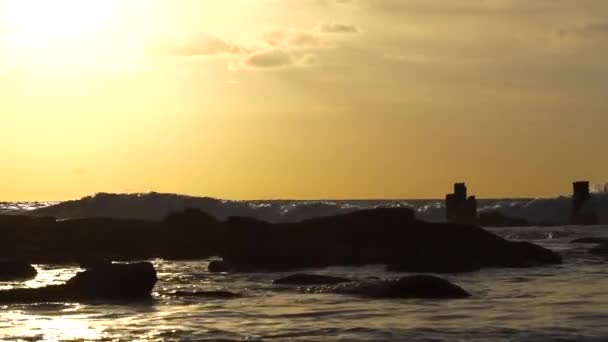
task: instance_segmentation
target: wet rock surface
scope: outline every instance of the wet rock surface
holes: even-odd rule
[[[20,261],[6,260],[0,260],[0,281],[9,281],[26,280],[30,279],[35,278],[37,274],[37,270],[33,266],[28,263]]]
[[[307,285],[330,284],[336,284],[350,282],[353,280],[347,278],[332,276],[322,275],[306,274],[298,273],[281,278],[274,281],[273,280],[273,284],[280,285]]]
[[[451,299],[466,298],[471,295],[460,287],[442,278],[430,275],[416,275],[403,277],[397,280],[376,280],[358,281],[333,285],[329,285],[305,288],[304,291],[310,293],[331,293],[347,295],[376,299],[407,298],[434,299]]]
[[[7,303],[67,302],[122,300],[138,300],[151,298],[151,292],[157,280],[157,275],[153,265],[147,262],[130,264],[112,264],[86,270],[77,274],[63,285],[52,285],[40,288],[15,289],[0,291],[0,302]]]

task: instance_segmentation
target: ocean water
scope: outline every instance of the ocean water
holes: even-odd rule
[[[129,341],[133,340],[150,341],[307,341],[350,340],[453,341],[608,341],[608,258],[591,255],[587,252],[593,245],[571,244],[571,240],[581,237],[594,236],[608,237],[608,226],[581,227],[561,226],[560,227],[494,228],[490,230],[508,239],[531,241],[559,252],[564,258],[564,264],[550,267],[519,269],[486,269],[472,273],[442,275],[473,294],[469,299],[447,300],[373,300],[333,294],[308,294],[276,287],[271,281],[288,273],[258,273],[212,274],[205,272],[208,261],[175,261],[152,260],[160,275],[151,301],[134,304],[93,305],[56,303],[0,306],[0,341]],[[0,288],[33,287],[62,282],[74,275],[78,268],[53,265],[36,265],[40,273],[36,279],[23,283],[0,283]],[[353,268],[338,267],[306,270],[311,273],[358,277],[378,276],[384,278],[395,278],[405,274],[386,272],[381,266],[372,266]],[[185,298],[171,295],[175,290],[227,290],[243,294],[243,298],[229,299]]]
[[[59,219],[85,218],[90,216],[154,220],[162,220],[172,211],[182,211],[187,208],[198,208],[222,220],[230,216],[246,216],[273,222],[282,222],[297,221],[314,217],[341,214],[358,210],[382,207],[407,207],[413,209],[420,220],[440,222],[445,220],[445,208],[443,199],[350,200],[319,200],[313,201],[277,200],[238,201],[151,192],[146,193],[124,194],[99,193],[76,200],[63,202],[38,202],[0,203],[0,214],[14,214],[25,213],[38,216],[50,216]],[[497,211],[509,217],[526,219],[531,222],[551,222],[555,224],[568,224],[570,217],[572,200],[568,197],[554,197],[556,198],[478,199],[478,208],[479,212],[490,211]],[[592,193],[583,210],[596,212],[600,224],[608,225],[608,192]]]

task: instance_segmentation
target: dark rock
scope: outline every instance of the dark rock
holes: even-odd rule
[[[596,246],[590,250],[590,253],[594,254],[603,255],[608,255],[608,243],[603,243]]]
[[[208,266],[208,272],[217,273],[228,272],[232,270],[232,269],[229,264],[223,261],[217,260],[213,261],[211,261]]]
[[[353,280],[347,278],[330,276],[323,275],[305,274],[294,274],[283,278],[273,281],[273,284],[282,285],[308,285],[331,284],[336,284],[350,282]]]
[[[469,272],[485,267],[525,267],[561,263],[561,257],[552,251],[530,243],[511,242],[475,225],[431,223],[414,220],[412,210],[400,208],[385,208],[356,212],[293,223],[272,224],[250,219],[234,219],[227,222],[227,248],[223,257],[233,270],[240,271],[285,271],[297,269],[326,267],[335,265],[352,266],[371,264],[381,264],[390,265],[390,269],[398,271],[444,273]]]
[[[505,267],[534,267],[553,264],[562,264],[562,259],[560,255],[550,250],[538,245],[525,241],[514,241],[509,243],[510,248],[502,254],[501,265]]]
[[[388,265],[387,270],[395,272],[426,273],[461,273],[478,271],[482,266],[481,262],[475,257],[463,251],[459,253],[452,253],[448,251],[436,251],[426,250],[411,258],[400,260],[399,263]]]
[[[527,227],[537,225],[526,220],[521,218],[517,218],[509,217],[497,211],[485,211],[480,213],[479,212],[478,224],[485,227]]]
[[[193,292],[187,291],[176,291],[171,294],[179,297],[199,297],[211,299],[229,299],[238,298],[242,297],[242,295],[228,291],[191,291]]]
[[[27,260],[34,263],[73,263],[85,260],[142,260],[153,258],[176,259],[202,259],[214,256],[222,257],[224,261],[210,263],[209,270],[213,272],[238,271],[265,271],[284,272],[298,269],[334,266],[355,266],[371,264],[390,265],[392,269],[416,272],[463,272],[485,267],[521,267],[559,263],[561,259],[554,253],[542,248],[510,242],[475,225],[459,224],[429,223],[416,220],[413,211],[407,208],[377,208],[289,223],[271,223],[249,218],[231,217],[224,223],[198,210],[188,210],[183,213],[169,215],[164,222],[96,218],[64,221],[0,218],[0,257]],[[87,266],[95,267],[95,261]]]
[[[579,181],[573,183],[572,209],[570,223],[576,225],[594,225],[598,224],[598,218],[596,212],[585,207],[590,198],[589,181]]]
[[[79,273],[62,285],[53,285],[35,289],[16,289],[0,291],[0,302],[6,303],[66,302],[70,302],[114,300],[137,300],[150,298],[152,289],[157,281],[157,276],[153,265],[147,262],[130,264],[111,264],[88,270]]]
[[[415,275],[393,280],[373,281],[345,283],[334,285],[307,289],[308,292],[323,293],[332,293],[359,296],[369,298],[381,299],[400,298],[444,299],[452,299],[465,298],[471,296],[466,291],[444,279],[428,275]]]
[[[0,281],[7,281],[26,280],[30,279],[35,278],[37,274],[37,270],[31,265],[25,262],[5,260],[0,260]]]
[[[594,237],[587,237],[585,238],[581,238],[573,240],[569,243],[593,244],[608,243],[608,238]]]
[[[112,264],[112,261],[108,259],[102,258],[88,258],[80,261],[80,267],[84,269],[92,269],[96,268],[105,267]]]
[[[467,189],[465,183],[456,183],[454,186],[454,193],[446,195],[445,206],[446,204],[446,217],[449,222],[453,223],[472,224],[476,224],[478,219],[477,216],[477,202],[475,196],[467,197]]]

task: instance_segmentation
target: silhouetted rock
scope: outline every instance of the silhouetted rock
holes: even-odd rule
[[[347,278],[331,276],[324,275],[304,274],[294,274],[286,277],[275,280],[272,284],[283,285],[308,285],[331,284],[336,284],[350,282],[353,280]]]
[[[84,269],[93,269],[103,267],[105,267],[112,264],[112,261],[108,259],[102,258],[85,258],[87,259],[82,259],[80,262],[80,267]]]
[[[524,241],[514,241],[509,243],[509,249],[500,256],[501,260],[500,265],[504,267],[517,267],[515,268],[534,267],[562,263],[562,259],[560,255],[548,249],[530,242]]]
[[[242,297],[242,295],[228,291],[176,291],[171,294],[179,297],[195,297],[213,299],[229,299],[238,298]]]
[[[227,272],[231,271],[232,269],[229,264],[223,261],[219,260],[214,260],[216,261],[211,261],[208,266],[208,272],[216,273]]]
[[[509,217],[497,211],[486,211],[479,214],[478,223],[480,226],[487,227],[526,227],[536,225],[524,219],[519,218],[515,218]]]
[[[590,253],[594,254],[603,255],[608,255],[608,243],[603,243],[596,246],[590,250]]]
[[[295,222],[274,224],[250,218],[231,217],[223,223],[197,210],[170,215],[164,222],[156,222],[97,218],[67,221],[50,221],[22,220],[17,224],[4,225],[0,216],[0,228],[3,234],[0,240],[0,257],[28,260],[34,263],[75,263],[91,260],[93,269],[100,260],[142,260],[155,258],[174,259],[202,259],[214,256],[222,257],[223,261],[212,262],[209,266],[210,272],[241,271],[269,271],[282,272],[305,268],[378,264],[390,265],[391,269],[415,272],[463,272],[485,267],[520,267],[558,263],[562,260],[556,254],[541,247],[510,242],[477,226],[461,224],[429,223],[416,220],[413,210],[406,208],[377,208]]]
[[[396,272],[427,273],[460,273],[477,271],[482,268],[481,262],[471,255],[463,251],[460,253],[455,253],[450,251],[432,250],[423,250],[417,255],[413,257],[401,260],[399,262],[388,265],[387,270]]]
[[[27,260],[33,263],[87,263],[105,259],[121,261],[131,261],[157,258],[172,259],[202,259],[217,255],[224,250],[225,240],[222,223],[199,211],[190,210],[182,214],[176,212],[168,217],[165,222],[144,221],[121,219],[94,218],[59,221],[23,217],[11,218],[0,217],[0,231],[2,235],[0,242],[0,258],[18,259]]]
[[[596,213],[592,211],[586,209],[585,206],[589,200],[590,196],[589,185],[588,181],[573,182],[572,210],[571,215],[571,224],[580,225],[594,225],[598,223],[598,219]]]
[[[477,226],[456,224],[429,223],[415,220],[411,211],[403,208],[383,208],[309,220],[295,223],[271,224],[251,219],[235,219],[228,221],[227,231],[229,235],[224,260],[235,271],[284,271],[304,268],[323,267],[335,265],[352,266],[371,264],[388,264],[391,269],[413,272],[426,272],[445,273],[473,271],[483,267],[522,267],[560,263],[562,258],[551,251],[533,244],[508,241]]]
[[[401,278],[397,280],[389,280],[358,282],[345,283],[320,287],[314,287],[306,289],[307,292],[322,293],[332,293],[357,296],[378,299],[403,298],[440,299],[454,299],[465,298],[471,295],[460,287],[444,279],[428,275],[415,275]]]
[[[37,270],[31,265],[27,263],[19,261],[0,260],[0,281],[6,281],[25,280],[35,278],[37,274]]]
[[[570,243],[592,244],[608,243],[608,238],[596,237],[588,237],[584,238],[581,238],[573,240]]]
[[[477,202],[474,196],[467,197],[467,189],[465,183],[456,183],[454,186],[454,194],[446,194],[446,217],[449,223],[476,224],[477,222]]]
[[[54,285],[33,289],[16,289],[0,291],[0,302],[5,303],[65,302],[97,301],[110,300],[137,300],[149,298],[152,290],[157,280],[156,272],[151,263],[145,262],[130,264],[112,264],[84,271],[79,273],[62,285]]]

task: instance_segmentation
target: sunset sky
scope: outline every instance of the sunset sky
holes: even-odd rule
[[[600,0],[47,0],[0,0],[0,200],[64,200],[99,192],[137,192],[149,190],[238,199],[301,198],[441,198],[455,181],[466,181],[471,191],[482,197],[523,196],[548,196],[570,193],[572,181],[585,178],[596,184],[608,179],[608,1]]]

